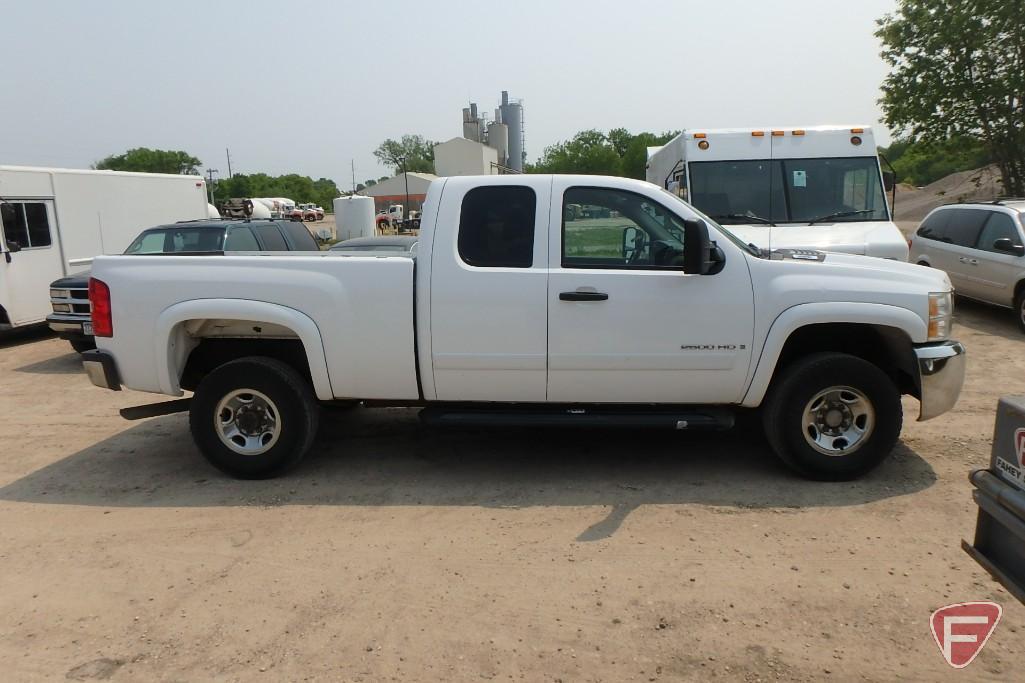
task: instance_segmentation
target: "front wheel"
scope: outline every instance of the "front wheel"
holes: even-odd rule
[[[197,388],[190,407],[190,428],[195,442],[206,459],[223,472],[240,479],[260,479],[274,477],[294,466],[306,455],[316,434],[319,416],[319,406],[308,381],[290,366],[276,359],[253,356],[232,361],[215,369],[202,380]]]
[[[854,356],[838,353],[816,353],[782,369],[769,393],[763,415],[765,432],[774,450],[783,461],[803,475],[812,479],[837,481],[857,478],[877,466],[892,450],[900,434],[903,415],[899,392],[891,379],[875,365]]]
[[[1025,332],[1025,287],[1023,287],[1016,295],[1014,299],[1014,306],[1016,314],[1018,327],[1019,326],[1020,331]]]

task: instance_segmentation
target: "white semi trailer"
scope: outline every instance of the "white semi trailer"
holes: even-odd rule
[[[892,186],[892,176],[882,173],[871,127],[865,126],[820,126],[810,127],[711,129],[686,129],[662,147],[648,149],[646,180],[684,199],[746,241],[765,249],[816,249],[907,260],[908,244],[894,222],[885,194]]]
[[[209,208],[203,177],[194,176],[28,167],[0,166],[0,323],[0,330],[44,322],[51,309],[49,285],[54,280],[89,267],[93,257],[103,254],[120,254],[143,229],[162,223],[207,218]]]

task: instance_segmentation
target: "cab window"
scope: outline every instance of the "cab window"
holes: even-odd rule
[[[480,267],[528,268],[532,266],[535,229],[536,196],[532,188],[517,186],[487,186],[470,189],[465,195],[461,206],[459,230],[457,244],[460,258],[469,265]]]
[[[632,192],[605,188],[575,187],[564,192],[562,211],[562,268],[666,269],[682,269],[684,225],[678,217],[647,197]]]

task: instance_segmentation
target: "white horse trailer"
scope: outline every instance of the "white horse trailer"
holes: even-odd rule
[[[143,229],[160,224],[208,218],[208,206],[205,180],[197,176],[26,167],[0,166],[0,215],[2,222],[0,233],[0,330],[43,322],[51,310],[49,284],[54,280],[87,268],[96,255],[121,253]]]

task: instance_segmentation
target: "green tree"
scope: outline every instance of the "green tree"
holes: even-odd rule
[[[379,145],[373,154],[379,159],[383,165],[393,169],[396,175],[404,168],[410,172],[434,173],[434,143],[420,135],[403,135],[400,140],[387,139]]]
[[[898,0],[897,10],[879,20],[876,35],[883,44],[882,58],[893,68],[883,83],[881,102],[887,125],[916,142],[940,143],[954,135],[981,140],[1000,171],[1005,194],[1025,195],[1025,2],[1019,0]]]
[[[538,162],[527,167],[527,172],[546,173],[577,173],[603,175],[613,175],[644,179],[647,161],[647,147],[662,145],[677,134],[672,132],[657,134],[643,132],[635,135],[623,128],[615,128],[606,133],[594,129],[582,131],[569,140],[547,147]]]
[[[903,139],[897,139],[887,148],[880,148],[880,152],[893,166],[899,181],[919,185],[927,185],[952,173],[980,168],[993,162],[988,147],[978,139],[954,136],[939,142],[913,142]]]
[[[203,165],[199,159],[183,151],[162,150],[141,147],[131,149],[121,155],[111,155],[94,164],[94,169],[156,173],[199,175],[199,168]]]
[[[230,198],[249,197],[287,197],[301,203],[311,202],[328,209],[333,205],[333,200],[341,195],[334,181],[326,178],[321,178],[315,181],[311,178],[295,174],[289,174],[275,177],[262,173],[237,174],[232,177],[219,180],[214,189],[215,202],[221,202]]]

